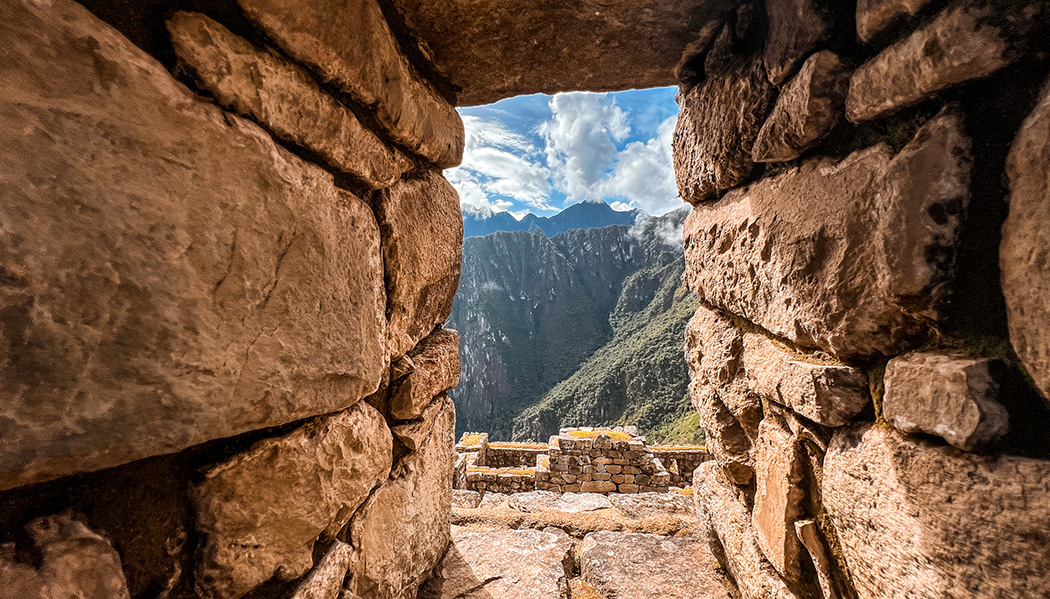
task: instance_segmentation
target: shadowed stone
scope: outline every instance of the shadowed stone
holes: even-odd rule
[[[442,168],[449,168],[460,164],[464,147],[464,128],[458,113],[416,70],[405,56],[376,0],[237,0],[246,15],[291,57],[311,70],[325,83],[337,87],[370,110],[378,123],[393,139]]]
[[[0,294],[0,374],[5,400],[1,402],[0,489],[106,468],[150,456],[171,453],[212,440],[343,409],[377,389],[384,369],[384,294],[378,229],[368,205],[334,186],[331,175],[281,149],[262,129],[201,100],[172,78],[162,66],[81,7],[65,0],[44,3],[16,0],[5,4],[0,36],[7,41],[0,64],[0,206],[0,258],[6,282]]]
[[[446,408],[448,397],[442,393],[435,398],[423,411],[418,420],[392,426],[391,431],[409,450],[416,451],[424,447],[433,437],[438,418]]]
[[[954,446],[964,450],[973,450],[976,446],[1006,434],[1008,427],[1008,413],[998,400],[999,386],[991,371],[993,360],[986,358],[973,359],[933,353],[912,353],[892,359],[887,365],[884,378],[885,386],[882,405],[884,418],[895,427],[905,432],[919,432],[940,436]]]
[[[800,541],[806,549],[815,567],[816,572],[823,599],[838,599],[843,596],[834,574],[834,558],[824,542],[823,537],[815,520],[810,519],[795,522],[794,527]]]
[[[869,41],[896,20],[905,16],[913,16],[931,1],[929,0],[857,0],[856,20],[858,35],[862,41]]]
[[[317,565],[291,595],[290,599],[336,599],[340,594],[346,574],[351,565],[353,558],[353,549],[350,545],[336,540],[333,545],[321,559]]]
[[[235,599],[273,577],[290,582],[308,572],[313,566],[312,550],[320,536],[333,537],[346,523],[377,483],[387,478],[391,464],[392,440],[382,415],[362,401],[350,409],[334,415],[318,418],[282,437],[260,441],[246,451],[204,472],[204,481],[193,488],[196,527],[204,539],[196,574],[196,590],[204,598]]]
[[[394,419],[405,420],[417,418],[436,395],[457,386],[460,374],[459,334],[451,329],[439,329],[424,339],[399,362],[393,365],[392,370],[401,373],[407,373],[391,382],[390,401],[390,414]]]
[[[936,597],[948,599],[986,599],[1004,597],[1042,597],[1050,595],[1050,531],[1045,524],[1050,520],[1050,462],[1016,457],[986,457],[903,437],[888,427],[866,425],[836,430],[825,459],[821,487],[824,506],[837,533],[843,556],[860,599],[901,599],[919,597]]]
[[[830,17],[815,0],[765,0],[769,26],[769,32],[763,53],[763,59],[770,82],[778,86],[788,78],[802,60],[828,37],[830,26]]]
[[[785,579],[796,582],[800,580],[800,559],[802,548],[793,525],[803,514],[804,488],[802,484],[805,473],[801,448],[796,438],[789,432],[767,418],[760,424],[758,440],[755,445],[756,489],[752,518],[756,541],[771,564]]]

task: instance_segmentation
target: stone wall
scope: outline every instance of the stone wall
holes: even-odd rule
[[[685,226],[686,284],[704,302],[688,326],[685,351],[692,380],[690,391],[714,459],[694,471],[695,500],[714,552],[744,599],[805,597],[878,599],[1030,597],[1050,595],[1050,537],[1044,524],[1050,505],[1049,385],[1050,314],[1047,310],[1050,200],[1050,68],[1046,45],[1050,8],[1045,2],[981,0],[827,3],[811,0],[770,0],[743,4],[684,58],[678,70],[682,111],[673,143],[679,193],[694,206]]]
[[[413,40],[400,37],[378,2],[243,0],[225,5],[175,0],[112,5],[102,2],[4,0],[0,30],[0,157],[0,386],[0,596],[111,598],[365,597],[412,598],[449,543],[455,414],[445,392],[459,380],[458,335],[443,328],[459,278],[462,224],[457,195],[440,172],[461,160],[465,131],[451,99],[434,84]]]
[[[661,462],[670,477],[670,486],[687,487],[691,486],[693,479],[693,473],[698,466],[711,458],[705,447],[697,446],[650,446],[649,449],[653,456]]]

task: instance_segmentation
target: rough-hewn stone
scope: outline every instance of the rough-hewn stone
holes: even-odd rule
[[[481,495],[479,492],[465,489],[453,489],[451,501],[453,508],[462,508],[473,509],[478,507],[481,502]]]
[[[282,580],[294,580],[313,568],[313,543],[323,536],[332,537],[346,524],[374,486],[387,478],[391,466],[392,444],[390,433],[381,415],[364,401],[343,412],[315,419],[284,436],[258,442],[248,450],[204,472],[204,481],[194,487],[195,523],[204,540],[196,573],[196,591],[205,598],[235,599],[274,576]]]
[[[859,123],[918,102],[930,94],[953,85],[989,75],[1010,63],[1008,36],[996,21],[1001,11],[982,0],[955,2],[932,22],[886,50],[856,70],[852,77],[846,103],[846,114],[850,121]]]
[[[437,68],[459,89],[458,104],[465,105],[484,104],[523,94],[575,91],[605,91],[673,85],[672,70],[687,45],[694,40],[703,27],[733,3],[727,0],[688,0],[670,3],[657,0],[585,0],[569,3],[552,0],[394,0],[409,27],[422,42]]]
[[[774,100],[774,89],[768,80],[760,59],[752,56],[729,56],[720,61],[717,72],[708,72],[705,80],[691,89],[681,100],[681,109],[673,140],[673,160],[678,190],[683,199],[694,204],[712,199],[717,192],[731,188],[747,180],[754,167],[751,156],[754,142]],[[727,29],[715,44],[726,45]]]
[[[423,411],[418,420],[392,426],[391,430],[395,437],[411,451],[417,451],[424,447],[433,437],[436,431],[435,427],[447,406],[449,399],[445,394],[439,394]]]
[[[420,599],[568,599],[568,580],[572,567],[572,540],[561,530],[502,530],[478,532],[456,529],[452,533],[452,544],[436,570],[434,577],[425,584],[420,594]]]
[[[769,30],[763,53],[763,59],[769,79],[774,85],[779,85],[788,78],[801,61],[828,37],[830,26],[830,16],[825,13],[825,9],[815,0],[766,0],[765,5],[768,18]]]
[[[754,473],[754,464],[751,454],[752,442],[736,418],[720,399],[715,390],[698,384],[694,381],[689,386],[692,403],[699,416],[700,423],[706,434],[706,449],[735,484],[746,485],[752,480]]]
[[[350,545],[336,540],[332,546],[319,561],[317,565],[299,585],[289,599],[337,599],[342,589],[344,580],[353,560],[353,549]]]
[[[373,133],[360,123],[350,110],[320,88],[314,80],[300,67],[271,52],[260,50],[204,15],[179,11],[168,20],[168,27],[180,66],[223,105],[258,122],[279,138],[305,148],[326,162],[329,167],[355,176],[374,189],[390,186],[412,165],[399,150],[389,148]]]
[[[458,332],[448,329],[440,329],[425,338],[398,363],[394,365],[392,370],[405,374],[391,382],[389,407],[391,416],[396,419],[407,420],[418,418],[425,407],[440,393],[453,388],[458,384],[460,372],[459,337]]]
[[[657,516],[694,516],[693,496],[672,491],[668,493],[612,494],[607,497],[614,508],[630,518],[640,519]]]
[[[1007,162],[1007,172],[1010,184],[1009,213],[1003,227],[999,262],[1002,275],[1002,286],[1006,304],[1011,344],[1045,398],[1050,398],[1050,304],[1050,231],[1046,225],[1050,220],[1050,182],[1046,175],[1050,170],[1050,83],[1043,90],[1036,108],[1023,124],[1013,143]]]
[[[16,561],[15,542],[0,544],[0,599],[57,599],[61,598],[94,599],[130,599],[119,555],[110,542],[77,520],[64,515],[39,518],[26,525],[27,536],[32,546],[33,562]]]
[[[378,599],[415,599],[419,587],[430,570],[438,563],[448,546],[454,448],[455,410],[452,401],[445,396],[440,396],[440,408],[428,442],[417,450],[401,458],[388,481],[377,490],[354,518],[350,528],[351,542],[361,557],[355,567],[351,590],[362,596]]]
[[[892,425],[905,432],[919,432],[940,436],[954,446],[966,450],[972,450],[978,445],[1004,435],[1008,428],[1008,413],[998,400],[999,385],[992,372],[993,360],[988,358],[970,358],[934,353],[918,352],[894,358],[887,365],[884,378],[883,417]]]
[[[795,522],[794,527],[800,541],[807,551],[815,568],[819,585],[823,599],[838,599],[845,595],[840,590],[840,584],[835,577],[835,571],[834,558],[826,546],[823,537],[815,520],[809,519]]]
[[[820,348],[845,358],[898,353],[921,337],[925,321],[938,319],[953,259],[958,230],[969,198],[970,144],[962,132],[961,116],[948,110],[929,121],[897,156],[883,144],[853,153],[842,161],[815,159],[782,174],[729,193],[719,203],[697,205],[685,223],[686,285],[708,302],[731,313],[735,313],[800,346]]]
[[[1050,595],[1050,528],[1050,462],[1016,457],[986,457],[906,438],[886,427],[862,426],[837,430],[825,458],[821,488],[824,505],[836,532],[859,599],[900,599],[918,597],[942,597],[946,599],[979,599],[1009,597],[1040,597]]]
[[[18,0],[6,4],[0,32],[5,42],[0,62],[0,155],[5,166],[0,173],[0,261],[5,271],[0,299],[0,373],[5,399],[0,406],[0,489],[181,450],[203,442],[341,409],[377,389],[384,368],[383,283],[378,230],[369,206],[333,185],[331,176],[278,147],[260,128],[200,100],[170,77],[163,67],[78,5],[62,0],[45,3]]]
[[[911,17],[928,4],[931,0],[858,0],[856,15],[857,33],[861,40],[869,41],[875,36],[880,33],[896,20],[907,15]]]
[[[799,581],[802,548],[793,524],[803,515],[804,488],[802,484],[805,473],[801,448],[796,438],[788,431],[768,418],[760,424],[758,440],[755,445],[756,485],[752,520],[756,541],[766,557],[776,570],[788,580]]]
[[[829,134],[841,120],[844,110],[844,101],[849,83],[849,73],[835,53],[821,50],[806,60],[799,72],[782,90],[773,109],[759,133],[753,148],[752,157],[755,162],[776,162],[793,160]]]
[[[586,535],[579,550],[581,577],[602,597],[621,599],[649,599],[655,597],[670,599],[730,599],[730,596],[710,565],[714,558],[706,544],[687,538],[677,538],[646,534],[599,531]]]
[[[370,110],[378,123],[392,138],[442,168],[456,166],[461,160],[464,147],[464,128],[458,113],[411,64],[402,51],[376,0],[237,0],[247,16],[263,29],[272,40],[290,56],[310,69],[325,83],[338,87]]]
[[[393,357],[401,357],[448,318],[460,277],[463,225],[457,192],[438,171],[428,171],[419,177],[403,180],[391,188],[381,191],[375,202],[376,214],[382,235],[382,249],[385,267],[388,301],[388,350]]]
[[[706,462],[698,467],[694,475],[694,495],[701,524],[707,529],[707,535],[718,543],[711,551],[718,557],[737,585],[743,599],[797,599],[796,595],[788,589],[775,570],[764,557],[756,541],[751,522],[751,515],[733,487],[723,476],[715,462]]]

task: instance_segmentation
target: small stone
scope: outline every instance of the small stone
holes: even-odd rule
[[[626,483],[618,485],[618,492],[626,494],[633,494],[638,492],[638,486],[632,483]]]
[[[460,276],[463,230],[462,216],[457,192],[438,171],[429,170],[417,177],[403,180],[392,187],[379,192],[374,202],[375,211],[381,233],[387,292],[388,350],[393,360],[402,357],[448,319]],[[445,367],[445,381],[449,378],[453,364],[449,362]],[[450,343],[451,339],[444,337],[440,341]]]
[[[645,534],[599,531],[585,535],[579,551],[581,577],[596,590],[599,596],[620,599],[727,599],[732,598],[708,564],[714,559],[706,545],[691,539]]]
[[[481,496],[477,491],[462,489],[453,489],[452,496],[452,506],[455,508],[465,508],[470,509],[477,508],[481,501]]]
[[[902,17],[915,15],[931,1],[929,0],[858,0],[856,14],[857,32],[860,39],[867,42],[883,31],[892,23]]]
[[[424,410],[419,420],[391,427],[392,432],[410,451],[417,451],[432,439],[435,433],[435,426],[450,400],[445,394],[439,394]]]
[[[998,400],[999,386],[993,375],[992,368],[994,360],[986,358],[974,359],[934,353],[912,353],[892,359],[886,367],[883,400],[883,416],[893,426],[905,432],[917,432],[940,436],[958,449],[967,450],[1006,434],[1008,426],[1008,413]]]
[[[830,18],[815,0],[766,0],[765,4],[769,26],[769,33],[764,47],[763,59],[770,82],[778,86],[789,77],[798,64],[828,37],[830,28]]]
[[[844,102],[849,84],[849,73],[845,68],[838,56],[831,52],[820,51],[808,58],[798,73],[782,90],[772,111],[759,133],[754,145],[752,157],[755,162],[777,162],[794,160],[830,133],[840,121],[844,112]]]
[[[797,439],[789,432],[767,418],[760,425],[758,440],[755,447],[756,489],[752,518],[756,541],[771,564],[788,581],[799,582],[801,575],[801,560],[802,548],[793,524],[803,515],[805,494],[802,483],[805,475],[802,451]]]
[[[585,493],[604,493],[615,492],[618,486],[610,481],[589,481],[581,484],[580,487],[580,492]]]
[[[291,595],[290,599],[337,599],[342,589],[344,580],[353,560],[353,549],[350,545],[336,540],[332,546],[313,569]]]

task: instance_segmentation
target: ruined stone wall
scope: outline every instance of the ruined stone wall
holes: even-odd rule
[[[600,428],[563,429],[559,435],[552,436],[549,443],[549,458],[536,466],[536,489],[556,492],[618,493],[667,492],[671,477],[661,463],[645,445],[645,438],[637,436],[632,426],[627,431],[618,426],[616,429]]]
[[[444,393],[459,380],[458,335],[443,328],[459,278],[462,225],[457,196],[440,171],[460,162],[464,129],[450,99],[432,83],[418,48],[375,0],[244,0],[227,3],[156,0],[138,3],[2,0],[0,29],[0,368],[0,597],[151,598],[338,597],[415,598],[418,587],[448,547],[455,408]]]
[[[649,450],[655,458],[659,459],[670,477],[670,486],[688,487],[692,485],[694,471],[700,464],[712,458],[705,448],[697,446],[650,446]]]
[[[704,301],[687,329],[686,354],[692,380],[690,390],[714,460],[700,465],[694,476],[695,499],[713,549],[743,599],[806,597],[877,599],[1029,597],[1050,596],[1050,446],[1046,432],[1050,427],[1050,233],[1050,86],[1046,44],[1050,4],[1034,1],[956,0],[821,2],[815,0],[770,0],[744,4],[707,30],[677,67],[682,110],[673,142],[679,193],[694,206],[685,226],[686,286]]]

